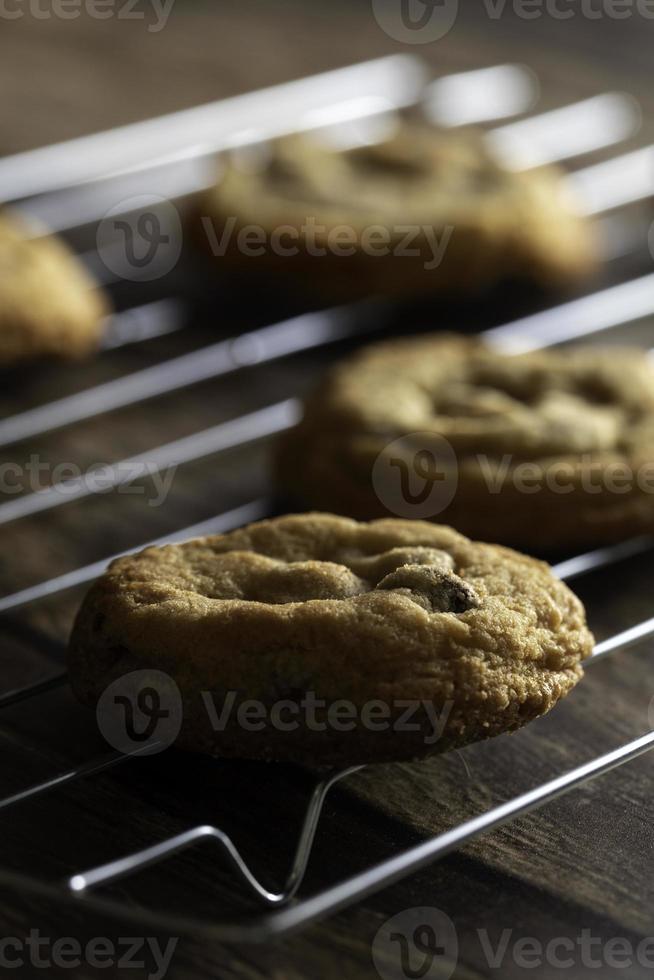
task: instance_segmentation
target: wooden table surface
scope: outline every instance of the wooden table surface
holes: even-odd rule
[[[653,759],[646,756],[285,941],[263,946],[224,944],[180,937],[168,975],[176,980],[376,978],[370,947],[387,917],[412,907],[437,906],[455,923],[460,948],[455,977],[646,977],[652,970],[638,964],[619,969],[602,957],[609,939],[637,943],[654,934],[654,836],[649,809]],[[409,50],[382,32],[367,3],[177,2],[164,29],[149,33],[146,20],[37,18],[22,4],[23,17],[0,21],[0,89],[4,95],[0,152],[13,152],[394,51]],[[309,894],[650,729],[653,688],[648,642],[594,665],[579,688],[556,711],[519,734],[424,763],[370,768],[353,776],[329,798],[303,894]],[[251,765],[225,765],[166,753],[62,790],[1,814],[0,866],[56,884],[71,873],[151,843],[197,823],[217,823],[231,834],[271,885],[284,875],[307,782],[295,773]],[[213,515],[268,490],[265,441],[178,468],[166,506],[150,507],[145,496],[112,493],[2,526],[0,553],[0,591],[6,594]],[[454,29],[437,43],[411,47],[441,73],[509,60],[529,64],[541,79],[544,107],[615,87],[635,94],[644,111],[643,140],[654,136],[654,92],[651,85],[654,21],[635,15],[626,19],[544,16],[528,21],[506,11],[499,19],[488,16],[491,5],[462,6]],[[0,462],[24,461],[34,452],[53,463],[72,460],[83,466],[117,460],[308,388],[339,349],[254,369],[247,386],[235,375],[1,450]],[[178,353],[294,308],[295,299],[267,296],[253,310],[238,292],[228,303],[214,285],[210,301],[197,328],[116,351],[80,367],[38,366],[2,376],[0,411],[5,415]],[[0,796],[5,796],[104,751],[93,722],[64,688],[4,711],[0,720]],[[216,919],[224,913],[254,907],[221,858],[207,845],[107,890],[127,911],[144,905]],[[82,588],[1,618],[3,691],[56,671]],[[32,928],[49,938],[140,935],[137,927],[89,913],[83,904],[6,890],[0,896],[0,937],[26,937]],[[578,582],[599,638],[652,615],[654,555],[647,555]],[[598,940],[599,967],[579,961],[562,971],[550,963],[528,970],[516,954],[518,939],[580,939],[585,929]],[[84,966],[50,969],[53,977],[146,976],[149,969]],[[469,327],[501,322],[521,307],[505,296],[491,311],[466,310]],[[480,929],[496,947],[508,928],[508,955],[496,968],[485,957]],[[126,306],[151,295],[146,287],[132,286],[117,293]],[[433,309],[434,325],[452,327],[452,310]],[[45,975],[27,966],[13,975]],[[645,255],[637,260],[642,272],[652,263]]]

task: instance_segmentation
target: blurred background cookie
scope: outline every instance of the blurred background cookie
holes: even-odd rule
[[[457,292],[480,291],[504,279],[525,279],[546,288],[570,288],[590,273],[596,262],[596,245],[590,224],[577,213],[573,196],[564,184],[562,172],[552,167],[520,172],[506,168],[495,159],[479,132],[449,131],[407,122],[386,142],[342,150],[311,134],[286,137],[250,153],[229,156],[218,183],[200,203],[203,244],[221,261],[248,272],[300,279],[303,285],[336,299],[378,294],[401,296],[432,291]]]
[[[654,530],[654,367],[643,350],[587,347],[509,356],[476,341],[443,334],[371,345],[336,367],[305,405],[303,422],[282,440],[277,460],[278,479],[285,490],[311,505],[366,519],[390,514],[443,521],[472,536],[539,549],[564,548],[611,541]]]
[[[0,365],[44,356],[75,359],[86,356],[97,348],[101,335],[103,320],[109,312],[108,300],[61,238],[44,234],[34,237],[18,217],[3,209],[0,213]]]

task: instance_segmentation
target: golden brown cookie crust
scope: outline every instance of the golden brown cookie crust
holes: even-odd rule
[[[577,212],[558,170],[547,168],[521,173],[509,171],[495,161],[477,132],[453,132],[407,123],[392,140],[343,152],[328,147],[309,135],[287,137],[271,144],[269,154],[256,163],[240,164],[238,157],[226,164],[218,184],[206,194],[201,206],[205,246],[222,240],[224,229],[232,228],[222,260],[248,271],[264,271],[276,275],[291,275],[335,299],[379,293],[396,295],[435,290],[483,289],[503,278],[525,278],[549,288],[564,288],[590,273],[598,260],[591,227]],[[239,231],[258,226],[266,237],[265,247],[247,252],[237,244]],[[386,251],[371,229],[381,229],[387,236]],[[270,235],[278,229],[282,248],[273,250]]]
[[[98,346],[103,319],[109,312],[107,300],[64,242],[55,236],[30,237],[19,219],[5,211],[0,211],[0,364],[44,356],[79,358],[89,354]]]
[[[645,352],[636,349],[579,347],[510,356],[493,350],[480,341],[448,335],[430,335],[369,346],[336,367],[306,404],[303,422],[283,439],[277,459],[277,475],[284,489],[310,506],[365,519],[396,513],[444,521],[470,536],[530,548],[555,550],[603,543],[654,530],[654,367]],[[433,478],[438,479],[438,455],[445,441],[455,460],[453,494],[431,513],[417,513],[410,502],[398,510],[372,478],[376,462],[391,453],[414,468],[417,452],[433,450]]]
[[[81,701],[93,707],[108,684],[133,670],[154,669],[170,673],[181,690],[185,714],[180,746],[218,755],[294,761],[319,766],[415,758],[513,730],[548,711],[581,678],[581,660],[591,652],[592,642],[580,601],[544,564],[500,547],[474,543],[450,528],[419,521],[383,520],[365,524],[327,514],[306,514],[264,521],[231,533],[155,548],[115,561],[88,594],[77,617],[69,647],[70,682]],[[300,728],[287,733],[268,723],[262,732],[245,731],[234,720],[216,734],[208,722],[200,691],[211,691],[218,711],[229,691],[262,702],[267,711],[284,699],[299,704],[309,691],[328,705],[344,700],[356,708],[356,724],[352,731],[313,730],[300,710]],[[371,730],[362,720],[365,706],[377,701],[390,707],[385,730]],[[409,702],[416,705],[417,731],[392,730]],[[438,736],[423,707],[426,702],[443,722]]]

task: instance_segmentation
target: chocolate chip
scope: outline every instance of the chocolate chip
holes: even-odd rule
[[[429,611],[460,614],[480,605],[479,597],[470,585],[451,571],[433,566],[411,564],[402,566],[382,579],[377,585],[377,589],[406,591],[410,593],[410,597]]]

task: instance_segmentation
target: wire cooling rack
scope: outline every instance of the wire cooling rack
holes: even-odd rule
[[[506,65],[430,80],[418,59],[402,56],[375,61],[114,131],[0,160],[0,185],[23,212],[69,232],[99,221],[107,205],[145,190],[174,198],[192,193],[211,183],[214,153],[297,129],[337,127],[345,140],[372,139],[379,123],[407,106],[420,106],[426,117],[445,126],[482,123],[495,150],[517,168],[596,153],[632,137],[638,129],[638,108],[630,97],[612,92],[552,111],[489,127],[489,123],[530,112],[537,96],[537,80],[526,68]],[[480,836],[633,759],[654,747],[652,731],[308,897],[298,897],[328,790],[355,770],[336,771],[314,783],[289,872],[277,892],[262,885],[226,832],[205,823],[91,869],[71,869],[63,887],[0,868],[0,881],[50,897],[75,896],[90,908],[164,929],[222,939],[258,942],[287,934],[394,882]],[[358,340],[375,333],[384,305],[372,300],[355,306],[316,311],[252,330],[8,417],[0,422],[0,447],[39,438],[56,429],[212,379],[343,340]],[[140,907],[128,910],[94,890],[208,839],[217,845],[263,909],[242,919],[218,922]],[[654,275],[646,274],[484,332],[486,341],[501,350],[518,352],[590,336],[654,314]],[[570,172],[568,179],[584,210],[597,221],[609,264],[642,245],[642,232],[626,233],[621,210],[654,194],[654,147],[643,147]],[[104,489],[133,480],[144,462],[161,472],[283,431],[298,419],[299,403],[286,399],[113,464],[105,475]],[[173,295],[115,314],[107,326],[106,348],[139,342],[184,326],[183,301]],[[74,479],[0,503],[0,525],[77,501],[94,492],[85,481]],[[113,751],[0,800],[0,811],[46,795],[82,779],[92,793],[94,777],[134,757]],[[115,554],[0,598],[0,614],[9,613],[95,579]],[[271,513],[272,501],[261,497],[151,542],[136,542],[133,548],[228,530]],[[649,550],[654,539],[643,537],[569,558],[554,569],[567,582]],[[654,617],[638,623],[598,644],[588,666],[654,633]],[[0,709],[31,700],[67,682],[62,672],[0,696]],[[88,264],[105,270],[92,252],[81,255]]]

